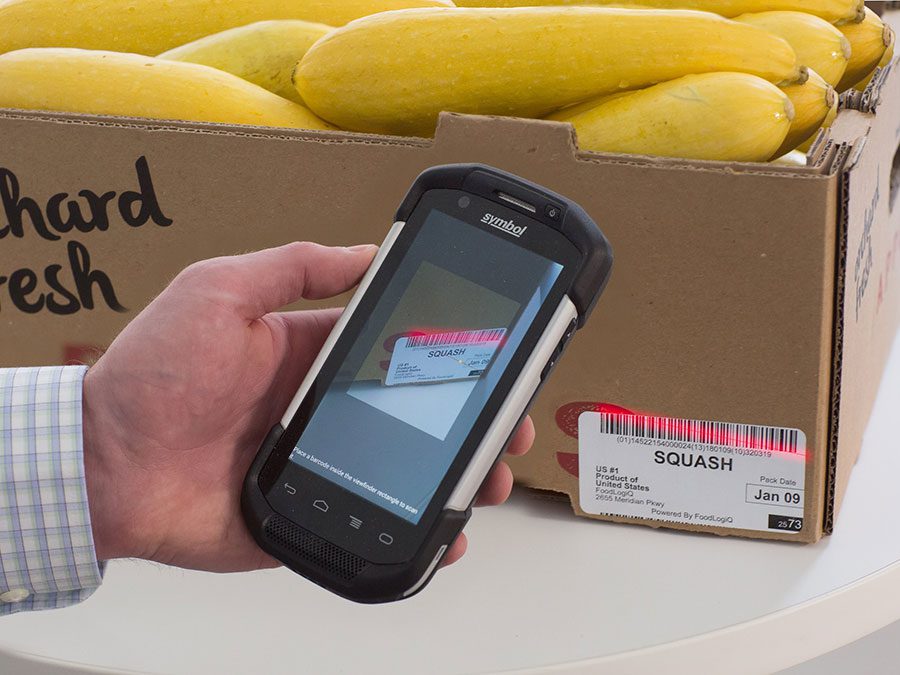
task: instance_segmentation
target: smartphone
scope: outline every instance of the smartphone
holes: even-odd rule
[[[482,164],[436,166],[421,174],[410,189],[376,257],[280,421],[268,434],[245,479],[241,505],[247,525],[261,548],[299,574],[345,598],[364,603],[390,602],[412,596],[426,585],[469,518],[478,489],[498,459],[574,333],[584,325],[607,282],[612,264],[612,249],[598,227],[576,203],[519,177]]]

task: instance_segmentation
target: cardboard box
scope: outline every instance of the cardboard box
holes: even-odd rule
[[[900,68],[895,67],[841,113],[828,138],[818,144],[813,168],[685,161],[581,152],[569,126],[549,122],[443,114],[434,141],[344,133],[289,131],[0,110],[0,366],[44,364],[83,359],[106,344],[179,270],[195,260],[306,239],[341,245],[380,241],[404,192],[422,169],[445,162],[484,162],[523,175],[577,200],[599,222],[616,249],[617,269],[590,325],[575,341],[533,410],[539,438],[533,452],[513,464],[520,483],[568,495],[581,516],[574,424],[580,401],[670,417],[797,429],[805,433],[808,455],[801,467],[803,518],[799,531],[763,530],[617,517],[608,519],[752,537],[810,542],[830,532],[856,456],[900,312],[897,263],[900,250],[897,149],[900,138]]]

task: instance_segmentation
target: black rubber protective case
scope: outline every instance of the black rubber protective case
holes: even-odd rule
[[[241,499],[241,507],[247,526],[260,547],[295,572],[337,594],[356,602],[375,603],[395,601],[415,595],[407,591],[418,584],[417,592],[431,580],[422,578],[427,573],[441,547],[454,541],[471,515],[471,504],[464,513],[445,509],[429,531],[417,556],[405,563],[388,565],[373,563],[301,527],[273,509],[259,485],[259,477],[284,430],[278,423],[268,433],[245,479]],[[582,327],[594,308],[609,279],[613,258],[610,244],[594,222],[580,206],[562,196],[512,174],[481,164],[454,164],[434,167],[423,172],[414,183],[397,212],[395,220],[406,222],[424,194],[432,189],[457,189],[486,198],[508,207],[508,203],[498,200],[498,191],[531,204],[543,205],[542,213],[522,213],[559,231],[578,249],[582,256],[581,268],[567,294],[578,311],[578,328]],[[545,370],[541,385],[552,370],[552,365]],[[522,422],[531,405],[530,401],[518,423]],[[559,359],[559,349],[552,360]]]

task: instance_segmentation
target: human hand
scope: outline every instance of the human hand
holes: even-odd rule
[[[186,269],[130,323],[87,374],[84,383],[84,461],[95,546],[99,560],[128,557],[142,558],[181,567],[219,572],[252,570],[280,565],[258,547],[245,525],[239,508],[243,479],[266,433],[279,420],[339,316],[340,309],[275,312],[300,298],[321,299],[341,294],[359,283],[378,247],[329,248],[309,243],[295,243],[261,252],[200,262]],[[501,461],[483,484],[476,504],[493,505],[507,500],[513,483],[510,468]],[[532,444],[535,430],[528,419],[509,446],[510,454],[524,454]],[[444,558],[448,565],[464,555],[467,539],[461,534]]]

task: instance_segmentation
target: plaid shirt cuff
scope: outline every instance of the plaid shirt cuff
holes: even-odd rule
[[[23,611],[64,607],[87,599],[101,583],[103,571],[96,558],[87,497],[83,456],[82,413],[82,384],[87,367],[62,367],[0,369],[0,616]]]

